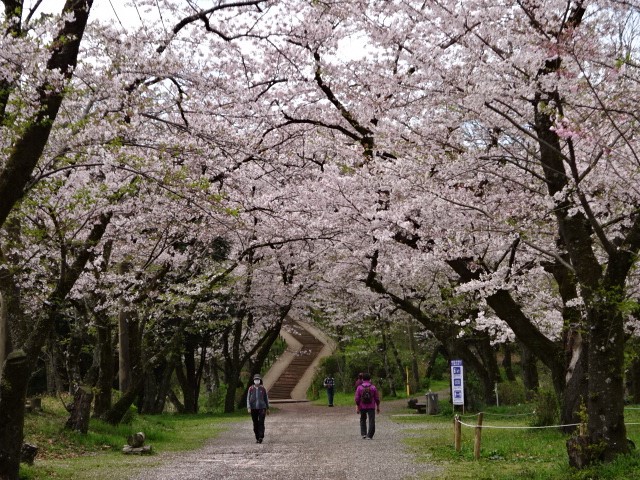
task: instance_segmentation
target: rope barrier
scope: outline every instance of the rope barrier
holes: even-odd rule
[[[582,424],[579,423],[561,425],[539,426],[505,426],[475,425],[469,424],[459,421],[460,424],[471,428],[496,429],[536,429],[557,428],[578,426]],[[625,423],[626,426],[631,425],[640,425],[640,423],[631,422],[629,423]]]
[[[535,415],[535,412],[518,414],[503,414],[497,413],[481,412],[486,416],[490,415],[491,416],[512,417],[528,416]],[[480,415],[480,413],[476,413],[478,414],[464,415],[460,415],[459,418],[463,418],[476,417]]]
[[[518,414],[504,414],[496,413],[484,412],[485,417],[486,416],[488,415],[493,416],[512,417],[526,416],[535,415],[535,412],[526,413]]]
[[[494,429],[534,429],[557,428],[566,427],[579,426],[580,423],[561,425],[541,426],[503,426],[473,425],[469,424],[459,421],[460,424],[471,428]]]

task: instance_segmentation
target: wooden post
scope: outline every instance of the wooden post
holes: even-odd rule
[[[456,452],[460,452],[461,448],[461,427],[460,418],[457,414],[454,418],[454,442],[455,450]]]
[[[480,460],[481,440],[481,435],[483,419],[483,414],[481,411],[478,415],[477,425],[475,429],[474,453],[475,460]]]

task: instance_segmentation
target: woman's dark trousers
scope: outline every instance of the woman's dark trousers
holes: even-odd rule
[[[369,438],[373,438],[375,431],[375,408],[370,409],[361,409],[360,414],[360,429],[362,437],[366,436]],[[367,418],[368,420],[368,430],[367,427]]]

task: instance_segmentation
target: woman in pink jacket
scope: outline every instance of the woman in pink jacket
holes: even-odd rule
[[[360,414],[360,431],[363,439],[371,440],[375,433],[375,414],[380,412],[380,398],[378,390],[371,382],[371,377],[369,373],[363,373],[363,383],[357,387],[355,394],[356,412]],[[367,419],[368,421],[368,430],[367,427]]]

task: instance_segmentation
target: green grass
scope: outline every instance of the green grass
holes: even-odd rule
[[[43,398],[43,412],[28,414],[25,421],[25,441],[38,445],[40,449],[34,466],[21,465],[21,478],[25,480],[56,479],[80,480],[131,477],[138,471],[160,464],[157,453],[198,449],[207,440],[227,428],[231,420],[245,419],[246,414],[243,410],[231,415],[216,414],[139,416],[133,414],[130,423],[114,427],[92,419],[90,431],[86,436],[63,430],[67,415],[59,399]],[[526,479],[537,480],[637,480],[640,476],[640,454],[637,450],[615,462],[580,471],[569,469],[565,444],[567,437],[556,429],[483,429],[480,461],[474,460],[473,449],[474,428],[462,426],[462,451],[456,452],[453,445],[453,429],[451,408],[446,401],[441,401],[442,411],[448,413],[439,415],[416,415],[401,402],[392,403],[395,413],[412,415],[392,416],[393,420],[407,426],[406,445],[419,461],[440,466],[443,472],[437,478],[449,479],[500,480]],[[514,407],[486,408],[484,426],[529,426],[531,417],[525,415],[505,416],[532,412],[533,407],[528,404]],[[129,435],[142,430],[156,454],[145,456],[123,455],[121,450]],[[627,425],[628,437],[640,447],[640,409],[626,409],[625,418]],[[338,392],[333,400],[336,405],[353,406],[353,394]],[[476,416],[467,414],[462,419],[464,423],[475,425]],[[324,391],[315,403],[327,405]],[[383,398],[384,411],[389,412],[384,402],[398,398]]]
[[[481,457],[477,462],[474,458],[474,428],[463,426],[461,452],[456,452],[453,443],[453,419],[451,414],[431,416],[425,415],[393,416],[394,421],[416,426],[407,430],[408,437],[406,441],[410,451],[421,461],[441,466],[443,470],[442,479],[504,480],[522,479],[541,480],[631,480],[640,478],[640,455],[637,450],[627,456],[621,457],[615,462],[580,471],[569,468],[565,444],[568,437],[556,429],[494,429],[486,428],[482,430]],[[527,410],[527,405],[516,407],[487,408],[484,419],[484,426],[516,427],[526,427],[531,424],[528,416],[502,416],[506,414],[522,413]],[[628,437],[640,446],[640,425],[628,425]],[[640,423],[640,410],[626,410],[626,423]],[[461,419],[464,423],[475,425],[477,416],[466,415]],[[414,412],[406,408],[403,413]],[[502,415],[491,415],[498,412]]]
[[[59,399],[43,397],[43,411],[27,414],[25,421],[25,441],[40,447],[34,466],[22,464],[20,472],[22,479],[35,480],[56,478],[73,480],[115,478],[125,478],[140,470],[160,463],[156,453],[163,452],[191,450],[201,447],[205,441],[227,428],[229,421],[246,417],[246,412],[240,411],[235,414],[161,415],[148,416],[132,415],[130,423],[117,426],[113,426],[97,420],[91,420],[89,433],[84,435],[64,430],[64,424],[68,416]],[[121,451],[129,435],[141,431],[145,433],[147,446],[151,444],[154,454],[142,456],[134,455],[124,455]]]

